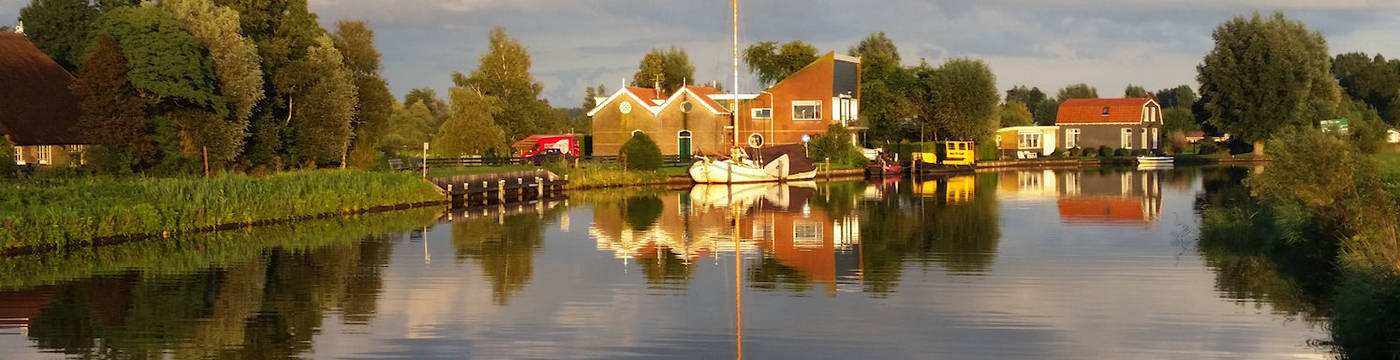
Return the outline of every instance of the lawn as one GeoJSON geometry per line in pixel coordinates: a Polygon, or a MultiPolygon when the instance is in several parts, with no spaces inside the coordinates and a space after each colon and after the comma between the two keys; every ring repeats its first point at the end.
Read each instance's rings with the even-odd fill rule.
{"type": "Polygon", "coordinates": [[[1383,187],[1390,193],[1392,197],[1400,201],[1400,153],[1384,153],[1371,155],[1376,162],[1379,174],[1383,187]]]}

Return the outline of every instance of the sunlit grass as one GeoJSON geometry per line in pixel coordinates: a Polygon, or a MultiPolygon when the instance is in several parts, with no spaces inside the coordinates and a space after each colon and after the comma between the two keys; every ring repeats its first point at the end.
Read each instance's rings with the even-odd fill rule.
{"type": "Polygon", "coordinates": [[[241,175],[229,175],[213,179],[191,178],[126,178],[86,177],[48,183],[18,182],[0,183],[0,249],[20,247],[83,244],[98,238],[129,235],[166,235],[199,230],[230,224],[244,224],[329,214],[347,214],[381,206],[442,200],[435,189],[416,174],[333,170],[318,170],[283,173],[262,179],[241,175]]]}

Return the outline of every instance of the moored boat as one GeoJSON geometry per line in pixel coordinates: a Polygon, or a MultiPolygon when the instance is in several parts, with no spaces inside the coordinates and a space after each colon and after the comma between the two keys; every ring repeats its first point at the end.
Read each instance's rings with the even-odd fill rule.
{"type": "Polygon", "coordinates": [[[1174,157],[1168,156],[1141,156],[1137,158],[1137,168],[1140,170],[1153,170],[1170,169],[1174,167],[1174,157]]]}
{"type": "Polygon", "coordinates": [[[762,148],[752,148],[734,149],[730,157],[724,158],[703,156],[689,167],[688,172],[694,182],[703,184],[712,183],[746,183],[800,181],[813,180],[816,176],[816,166],[805,155],[805,150],[799,145],[779,145],[762,148]]]}

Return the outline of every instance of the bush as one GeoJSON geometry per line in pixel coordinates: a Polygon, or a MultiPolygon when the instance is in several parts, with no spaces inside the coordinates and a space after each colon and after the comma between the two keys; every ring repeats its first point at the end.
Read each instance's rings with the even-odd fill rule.
{"type": "Polygon", "coordinates": [[[660,150],[656,143],[645,134],[637,131],[629,140],[624,143],[619,152],[619,162],[622,163],[627,170],[645,170],[650,171],[658,169],[663,164],[663,158],[660,150]]]}
{"type": "Polygon", "coordinates": [[[1130,150],[1122,148],[1117,148],[1119,149],[1114,150],[1112,154],[1112,156],[1118,157],[1122,157],[1127,156],[1130,154],[1130,150]]]}
{"type": "Polygon", "coordinates": [[[833,123],[824,134],[814,137],[808,145],[809,157],[815,162],[824,162],[829,158],[834,167],[857,168],[866,166],[869,162],[857,147],[851,144],[849,131],[845,127],[833,123]]]}
{"type": "Polygon", "coordinates": [[[1148,150],[1144,149],[1135,149],[1131,151],[1131,156],[1144,156],[1148,154],[1148,150]]]}
{"type": "Polygon", "coordinates": [[[4,136],[0,136],[0,179],[9,178],[14,177],[16,164],[14,161],[14,156],[13,145],[4,136]]]}
{"type": "Polygon", "coordinates": [[[1065,157],[1067,155],[1064,149],[1060,148],[1056,148],[1050,155],[1052,157],[1060,158],[1065,157]]]}
{"type": "Polygon", "coordinates": [[[1197,143],[1198,153],[1202,155],[1207,155],[1214,154],[1220,151],[1219,147],[1214,141],[1206,140],[1202,140],[1197,143]]]}
{"type": "Polygon", "coordinates": [[[1113,155],[1113,149],[1105,145],[1106,146],[1101,146],[1098,148],[1097,155],[1101,157],[1108,157],[1113,155]]]}

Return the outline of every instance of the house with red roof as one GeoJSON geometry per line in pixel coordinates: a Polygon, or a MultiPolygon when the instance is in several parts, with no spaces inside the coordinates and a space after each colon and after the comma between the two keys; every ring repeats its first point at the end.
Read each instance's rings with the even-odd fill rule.
{"type": "Polygon", "coordinates": [[[1061,148],[1096,148],[1103,146],[1133,150],[1141,149],[1150,150],[1159,149],[1163,134],[1161,129],[1163,124],[1161,107],[1156,100],[1149,98],[1114,98],[1112,99],[1069,99],[1059,106],[1055,125],[1059,127],[1058,134],[1061,141],[1056,147],[1061,148]]]}
{"type": "Polygon", "coordinates": [[[15,162],[21,165],[53,165],[69,163],[70,157],[75,157],[85,149],[80,138],[74,129],[79,117],[80,111],[78,99],[69,90],[70,84],[75,80],[74,76],[38,49],[21,33],[0,33],[0,137],[4,137],[14,146],[15,162]]]}
{"type": "Polygon", "coordinates": [[[792,75],[755,94],[726,94],[712,87],[698,86],[685,86],[668,95],[654,88],[623,87],[601,101],[587,113],[592,121],[592,153],[602,155],[617,154],[622,144],[636,132],[645,133],[658,144],[664,154],[686,156],[699,153],[726,154],[734,144],[736,131],[741,146],[761,147],[766,145],[797,144],[824,133],[832,123],[860,129],[857,117],[859,103],[860,59],[833,53],[826,54],[792,75]],[[730,105],[737,101],[737,114],[730,115],[730,105]]]}

